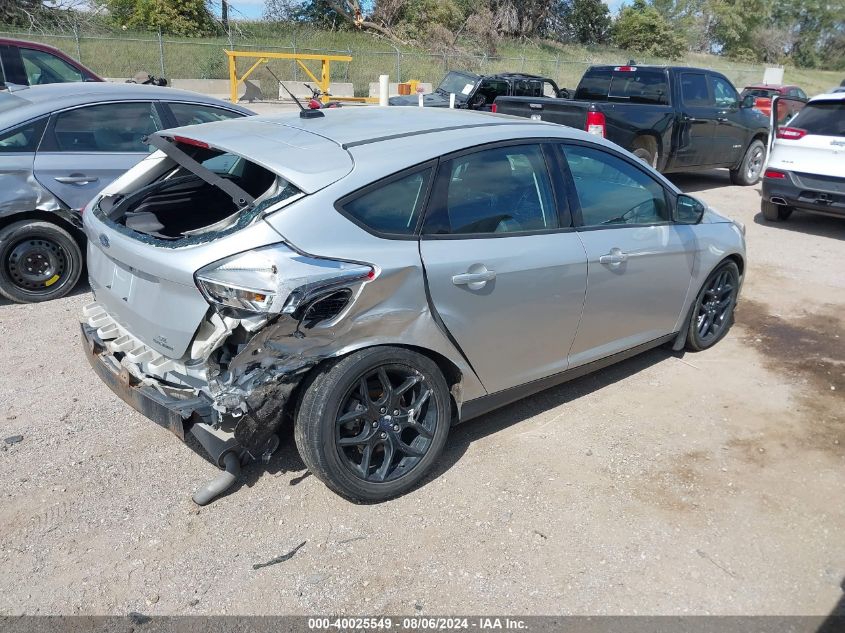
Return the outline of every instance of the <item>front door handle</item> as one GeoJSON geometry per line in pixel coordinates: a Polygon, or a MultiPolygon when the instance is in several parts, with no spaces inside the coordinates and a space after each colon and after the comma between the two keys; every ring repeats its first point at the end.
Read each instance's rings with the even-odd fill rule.
{"type": "Polygon", "coordinates": [[[728,122],[729,118],[725,115],[720,113],[715,119],[719,122],[725,123],[723,122],[728,122]]]}
{"type": "Polygon", "coordinates": [[[55,177],[54,180],[63,184],[70,184],[83,186],[88,184],[98,182],[98,177],[85,176],[84,174],[72,174],[69,176],[55,177]]]}
{"type": "Polygon", "coordinates": [[[609,253],[599,257],[599,264],[619,265],[627,261],[628,257],[627,253],[622,252],[620,248],[613,248],[609,253]]]}
{"type": "Polygon", "coordinates": [[[493,281],[496,277],[496,272],[489,270],[482,266],[480,270],[454,275],[451,282],[455,285],[465,285],[472,290],[478,290],[484,287],[487,282],[493,281]]]}

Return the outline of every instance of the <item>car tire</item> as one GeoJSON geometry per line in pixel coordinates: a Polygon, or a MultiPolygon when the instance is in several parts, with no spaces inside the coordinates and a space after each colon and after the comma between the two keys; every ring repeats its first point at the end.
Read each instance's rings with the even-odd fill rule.
{"type": "Polygon", "coordinates": [[[690,312],[687,333],[686,349],[693,351],[701,351],[713,346],[725,336],[733,323],[734,315],[740,280],[740,273],[736,263],[729,260],[724,262],[711,272],[698,294],[690,312]]]}
{"type": "Polygon", "coordinates": [[[294,426],[295,441],[301,457],[310,471],[336,493],[354,502],[380,502],[402,494],[415,486],[431,467],[441,453],[449,432],[451,421],[451,396],[443,374],[435,363],[424,355],[400,347],[382,346],[361,350],[319,368],[304,387],[294,426]]]}
{"type": "Polygon", "coordinates": [[[765,219],[772,222],[785,221],[790,217],[793,211],[791,207],[776,204],[766,200],[761,200],[761,211],[765,219]]]}
{"type": "Polygon", "coordinates": [[[8,225],[0,231],[0,294],[14,302],[21,303],[33,303],[47,301],[63,297],[73,289],[79,280],[83,266],[83,256],[80,246],[68,231],[50,222],[24,220],[8,225]]]}
{"type": "Polygon", "coordinates": [[[730,171],[730,179],[733,184],[743,186],[750,186],[755,184],[761,179],[766,158],[766,148],[762,141],[758,140],[753,141],[749,146],[738,168],[730,171]]]}

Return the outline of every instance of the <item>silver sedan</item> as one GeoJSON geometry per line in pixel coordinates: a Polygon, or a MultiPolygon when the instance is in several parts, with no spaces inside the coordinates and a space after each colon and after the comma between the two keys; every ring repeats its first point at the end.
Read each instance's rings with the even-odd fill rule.
{"type": "Polygon", "coordinates": [[[334,491],[356,501],[378,501],[406,492],[427,473],[443,448],[451,425],[661,344],[701,351],[720,341],[730,327],[745,265],[744,228],[684,194],[655,171],[613,143],[563,126],[467,111],[348,108],[302,118],[295,115],[207,124],[153,135],[150,142],[159,150],[106,189],[85,211],[90,280],[96,301],[85,308],[81,331],[90,363],[105,382],[127,402],[179,436],[194,435],[224,472],[194,495],[205,504],[233,483],[244,460],[268,458],[278,445],[283,420],[293,419],[295,442],[307,467],[334,491]]]}
{"type": "Polygon", "coordinates": [[[0,93],[0,293],[11,300],[24,303],[48,300],[63,296],[74,287],[82,271],[84,242],[81,231],[81,209],[105,186],[149,154],[148,147],[141,142],[146,135],[167,128],[245,116],[253,113],[244,108],[190,92],[144,85],[96,83],[85,82],[38,86],[0,93]]]}

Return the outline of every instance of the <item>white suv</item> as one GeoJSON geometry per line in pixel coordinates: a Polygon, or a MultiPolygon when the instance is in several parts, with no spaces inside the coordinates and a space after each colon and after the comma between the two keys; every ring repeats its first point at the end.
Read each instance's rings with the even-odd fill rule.
{"type": "Polygon", "coordinates": [[[765,218],[770,221],[787,220],[795,209],[828,215],[845,217],[845,93],[831,93],[813,97],[787,125],[778,128],[763,179],[761,209],[765,218]]]}

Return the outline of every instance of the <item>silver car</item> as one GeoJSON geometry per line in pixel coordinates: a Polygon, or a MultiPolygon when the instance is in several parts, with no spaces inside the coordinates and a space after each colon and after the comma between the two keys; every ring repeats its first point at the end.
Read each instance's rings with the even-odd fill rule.
{"type": "Polygon", "coordinates": [[[66,83],[33,87],[12,92],[0,92],[0,294],[14,301],[25,303],[54,299],[66,294],[74,287],[82,271],[84,242],[81,230],[81,209],[106,185],[150,154],[142,140],[147,134],[167,128],[245,116],[253,113],[244,108],[190,92],[144,85],[96,83],[66,83]]]}
{"type": "Polygon", "coordinates": [[[82,337],[89,360],[100,377],[125,401],[180,437],[193,434],[224,472],[193,495],[196,503],[205,504],[235,481],[242,461],[269,457],[279,443],[279,426],[292,418],[296,445],[307,467],[334,491],[355,501],[380,501],[407,491],[425,475],[442,451],[451,425],[661,344],[701,351],[720,340],[730,327],[745,265],[744,227],[708,209],[613,143],[566,127],[499,115],[439,109],[344,108],[304,119],[294,115],[206,124],[151,136],[157,151],[106,189],[85,211],[90,280],[96,301],[83,309],[82,337]]]}

